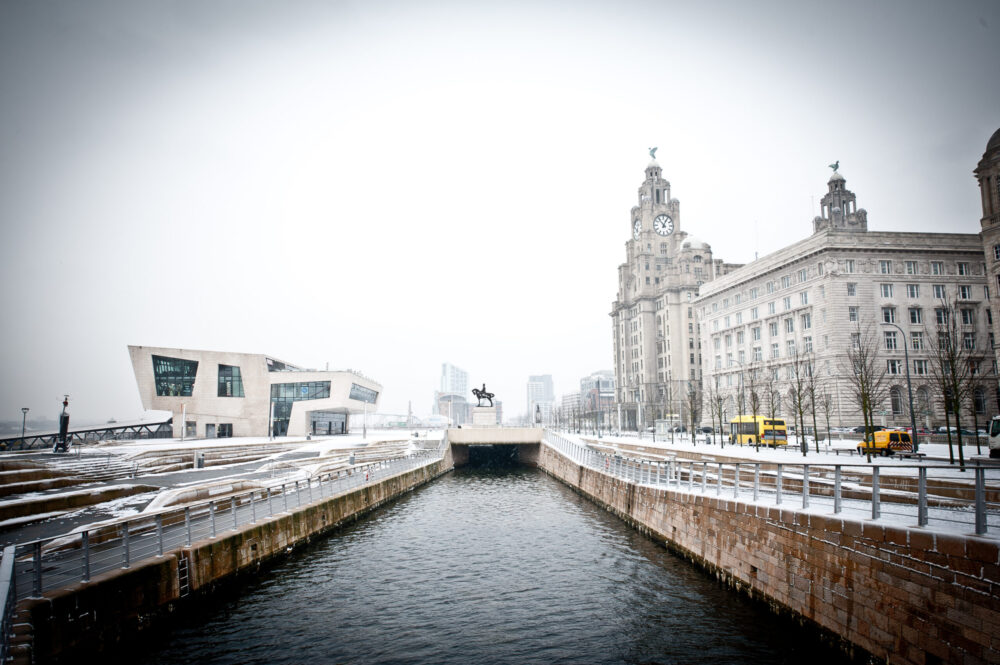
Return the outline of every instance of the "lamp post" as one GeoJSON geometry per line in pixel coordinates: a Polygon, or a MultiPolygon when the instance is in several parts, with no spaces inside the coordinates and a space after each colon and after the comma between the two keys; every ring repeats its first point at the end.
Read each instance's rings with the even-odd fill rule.
{"type": "Polygon", "coordinates": [[[25,425],[26,419],[26,414],[30,411],[29,407],[22,407],[22,427],[21,444],[21,448],[25,447],[24,446],[25,425]]]}
{"type": "Polygon", "coordinates": [[[918,446],[917,429],[915,423],[915,416],[912,391],[909,361],[908,360],[908,344],[905,332],[901,327],[894,323],[884,322],[884,325],[889,325],[899,330],[903,338],[904,354],[904,360],[906,367],[906,376],[911,424],[911,437],[913,445],[913,452],[918,452],[918,446]]]}

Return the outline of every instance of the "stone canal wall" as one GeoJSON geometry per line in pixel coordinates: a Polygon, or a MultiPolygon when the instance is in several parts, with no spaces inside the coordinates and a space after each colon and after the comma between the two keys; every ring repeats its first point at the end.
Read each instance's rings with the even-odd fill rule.
{"type": "Polygon", "coordinates": [[[19,623],[31,625],[30,648],[16,650],[17,661],[34,663],[81,661],[81,654],[92,654],[110,649],[122,641],[133,640],[169,613],[180,611],[193,599],[243,574],[256,572],[260,567],[331,529],[350,521],[453,469],[451,453],[448,449],[441,461],[366,485],[340,495],[316,501],[291,512],[265,518],[238,531],[226,531],[217,536],[139,563],[127,569],[119,569],[49,594],[45,598],[25,600],[19,607],[19,623]]]}
{"type": "Polygon", "coordinates": [[[736,588],[770,604],[772,608],[816,625],[861,657],[857,647],[886,662],[920,665],[939,663],[1000,663],[1000,562],[997,541],[978,537],[937,534],[924,529],[895,527],[868,521],[856,521],[659,488],[639,486],[579,465],[545,444],[540,447],[539,467],[736,588]]]}

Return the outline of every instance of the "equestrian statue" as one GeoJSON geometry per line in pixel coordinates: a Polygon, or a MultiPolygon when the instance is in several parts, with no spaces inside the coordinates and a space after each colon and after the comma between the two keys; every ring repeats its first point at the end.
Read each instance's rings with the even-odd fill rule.
{"type": "Polygon", "coordinates": [[[472,392],[478,401],[477,406],[482,406],[481,403],[483,399],[489,400],[489,406],[492,407],[493,405],[493,401],[494,393],[487,392],[484,383],[481,389],[473,388],[472,392]]]}

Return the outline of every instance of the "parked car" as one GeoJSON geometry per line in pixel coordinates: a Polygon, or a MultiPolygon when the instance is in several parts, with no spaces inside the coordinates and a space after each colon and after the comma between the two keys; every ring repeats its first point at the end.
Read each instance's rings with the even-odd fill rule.
{"type": "MultiPolygon", "coordinates": [[[[885,428],[881,426],[874,425],[867,428],[872,432],[881,431],[885,429],[885,428]]],[[[865,433],[865,426],[857,426],[852,429],[852,432],[857,433],[865,433]]]]}
{"type": "Polygon", "coordinates": [[[704,426],[697,429],[697,433],[709,434],[713,434],[714,433],[714,429],[712,427],[708,426],[704,426]]]}
{"type": "Polygon", "coordinates": [[[866,453],[887,456],[891,455],[895,452],[912,452],[912,442],[909,434],[900,430],[880,430],[872,433],[865,441],[857,446],[858,454],[862,455],[866,453]]]}

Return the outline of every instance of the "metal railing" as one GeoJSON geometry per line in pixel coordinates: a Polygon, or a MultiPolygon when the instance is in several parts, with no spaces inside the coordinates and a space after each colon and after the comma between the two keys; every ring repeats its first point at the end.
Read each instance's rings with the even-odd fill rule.
{"type": "MultiPolygon", "coordinates": [[[[12,599],[41,596],[44,592],[79,582],[85,582],[102,573],[119,568],[127,568],[139,562],[217,535],[228,530],[234,531],[272,516],[293,511],[312,502],[337,495],[388,477],[433,463],[441,459],[443,450],[439,449],[423,449],[404,457],[363,464],[301,480],[290,481],[180,508],[167,509],[122,519],[61,537],[38,540],[11,546],[12,556],[3,555],[3,571],[10,567],[10,579],[0,589],[0,594],[6,593],[7,603],[12,604],[12,599]]],[[[4,645],[8,641],[4,632],[4,645]]]]}
{"type": "Polygon", "coordinates": [[[655,460],[599,452],[546,429],[544,442],[580,465],[635,483],[749,501],[819,511],[865,519],[894,520],[901,524],[963,532],[969,530],[980,536],[1000,527],[1000,467],[970,467],[962,477],[956,477],[956,467],[945,464],[924,464],[883,466],[868,464],[838,464],[755,462],[720,462],[708,460],[680,460],[675,457],[655,460]]]}

